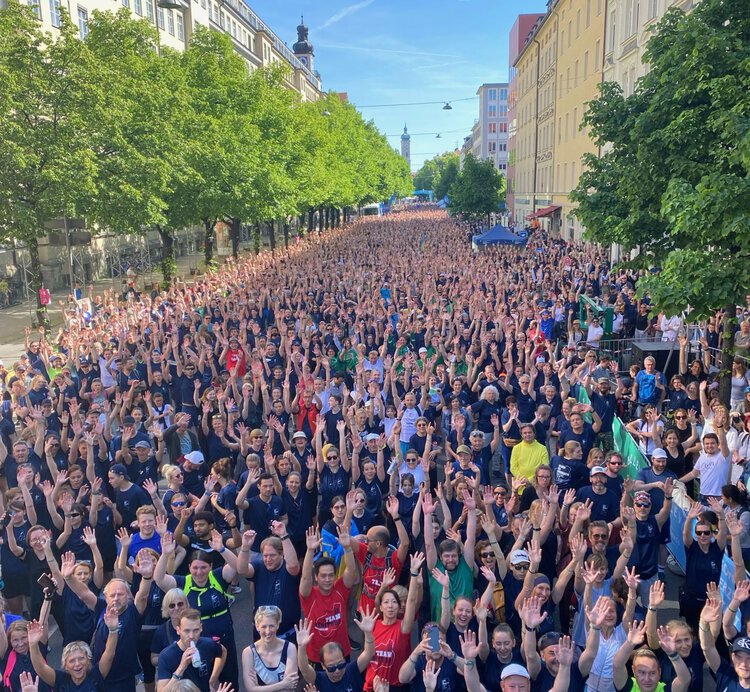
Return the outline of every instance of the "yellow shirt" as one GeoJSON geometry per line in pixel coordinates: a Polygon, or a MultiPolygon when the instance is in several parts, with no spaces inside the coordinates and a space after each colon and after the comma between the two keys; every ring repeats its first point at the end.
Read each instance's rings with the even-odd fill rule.
{"type": "Polygon", "coordinates": [[[536,469],[541,465],[549,463],[549,456],[546,447],[536,440],[529,443],[522,441],[513,447],[511,455],[510,467],[511,473],[514,477],[522,477],[528,479],[529,481],[533,480],[536,469]]]}

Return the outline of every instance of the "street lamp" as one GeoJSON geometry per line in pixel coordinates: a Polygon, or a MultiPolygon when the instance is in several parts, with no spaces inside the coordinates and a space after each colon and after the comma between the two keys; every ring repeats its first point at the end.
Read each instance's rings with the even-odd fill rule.
{"type": "Polygon", "coordinates": [[[452,110],[452,107],[449,102],[446,102],[442,109],[445,110],[452,110]]]}
{"type": "Polygon", "coordinates": [[[186,9],[184,3],[180,0],[157,0],[157,6],[163,9],[182,10],[186,9]]]}

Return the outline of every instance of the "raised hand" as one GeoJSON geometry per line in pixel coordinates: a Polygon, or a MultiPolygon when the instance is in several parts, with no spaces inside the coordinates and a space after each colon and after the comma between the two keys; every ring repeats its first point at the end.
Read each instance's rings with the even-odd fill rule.
{"type": "Polygon", "coordinates": [[[299,647],[306,647],[312,639],[312,622],[304,618],[300,620],[299,626],[295,626],[295,629],[297,643],[299,647]]]}
{"type": "Polygon", "coordinates": [[[450,578],[447,573],[442,571],[436,567],[431,570],[431,576],[444,588],[449,587],[450,583],[450,578]]]}
{"type": "Polygon", "coordinates": [[[479,652],[479,648],[476,636],[474,632],[468,629],[467,629],[463,636],[459,636],[463,658],[466,660],[473,660],[477,658],[479,652]]]}
{"type": "Polygon", "coordinates": [[[306,545],[307,549],[313,551],[317,551],[320,547],[322,540],[320,535],[314,527],[309,527],[306,533],[306,545]]]}
{"type": "Polygon", "coordinates": [[[586,615],[591,625],[595,627],[601,627],[608,612],[610,599],[606,597],[599,597],[593,608],[586,608],[586,615]]]}
{"type": "Polygon", "coordinates": [[[747,600],[750,596],[750,581],[744,580],[739,582],[736,586],[734,594],[734,599],[741,603],[747,600]]]}
{"type": "Polygon", "coordinates": [[[639,646],[644,642],[646,633],[646,626],[645,621],[637,622],[634,621],[631,625],[628,632],[628,642],[635,647],[639,646]]]}
{"type": "Polygon", "coordinates": [[[426,559],[426,555],[422,552],[418,552],[412,555],[411,560],[410,570],[413,572],[420,572],[421,569],[426,559]]]}
{"type": "Polygon", "coordinates": [[[171,532],[166,532],[161,538],[161,542],[162,554],[169,555],[174,553],[176,548],[174,538],[171,532]]]}
{"type": "Polygon", "coordinates": [[[558,643],[556,656],[560,666],[569,667],[573,664],[575,645],[570,636],[565,635],[561,637],[558,643]]]}
{"type": "Polygon", "coordinates": [[[667,626],[662,626],[657,629],[657,636],[662,649],[667,656],[673,655],[676,651],[675,637],[667,626]]]}
{"type": "Polygon", "coordinates": [[[119,616],[116,608],[109,606],[105,611],[103,619],[105,623],[109,629],[116,629],[119,625],[119,616]]]}
{"type": "Polygon", "coordinates": [[[88,526],[83,528],[83,539],[86,544],[90,546],[95,545],[97,541],[94,529],[88,526]]]}
{"type": "Polygon", "coordinates": [[[630,569],[626,568],[623,577],[625,582],[631,591],[637,592],[638,586],[641,580],[639,576],[636,572],[636,568],[634,564],[630,569]]]}
{"type": "Polygon", "coordinates": [[[44,634],[44,627],[36,620],[32,620],[28,625],[27,631],[29,644],[33,645],[38,644],[42,641],[44,634]]]}
{"type": "Polygon", "coordinates": [[[657,608],[665,601],[665,586],[663,581],[657,580],[650,586],[649,601],[650,607],[657,608]]]}
{"type": "Polygon", "coordinates": [[[71,552],[67,552],[62,555],[60,569],[61,574],[64,579],[68,579],[72,577],[76,566],[75,555],[71,552]]]}
{"type": "Polygon", "coordinates": [[[21,687],[21,692],[38,692],[38,685],[39,681],[38,677],[33,676],[28,672],[21,672],[19,679],[21,687]]]}
{"type": "Polygon", "coordinates": [[[366,607],[364,611],[360,610],[361,620],[354,620],[355,625],[365,634],[373,632],[375,624],[377,618],[377,614],[375,610],[368,607],[366,607]]]}
{"type": "Polygon", "coordinates": [[[435,661],[428,659],[425,666],[422,676],[424,687],[427,692],[435,692],[438,681],[438,674],[439,670],[435,661]]]}
{"type": "Polygon", "coordinates": [[[399,515],[399,502],[396,496],[390,495],[387,499],[386,503],[386,507],[389,514],[393,518],[394,522],[399,515]]]}

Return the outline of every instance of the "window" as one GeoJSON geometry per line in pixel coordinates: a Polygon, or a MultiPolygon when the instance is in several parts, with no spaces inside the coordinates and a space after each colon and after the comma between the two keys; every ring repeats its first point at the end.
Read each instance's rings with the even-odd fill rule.
{"type": "Polygon", "coordinates": [[[127,8],[130,8],[130,0],[122,0],[122,5],[127,8]]]}
{"type": "Polygon", "coordinates": [[[143,16],[142,0],[134,0],[134,9],[135,13],[139,16],[143,16]]]}
{"type": "Polygon", "coordinates": [[[600,64],[599,64],[601,52],[601,41],[597,40],[595,47],[595,57],[594,72],[598,72],[600,68],[600,64]]]}
{"type": "Polygon", "coordinates": [[[607,38],[606,52],[609,53],[613,51],[615,43],[616,29],[616,14],[617,13],[613,12],[610,14],[609,31],[607,38]]]}
{"type": "Polygon", "coordinates": [[[587,29],[590,25],[591,15],[591,0],[587,0],[586,5],[586,25],[587,29]]]}
{"type": "Polygon", "coordinates": [[[501,116],[507,116],[508,110],[508,109],[507,105],[501,105],[499,108],[499,112],[501,116]]]}
{"type": "Polygon", "coordinates": [[[508,99],[508,90],[504,88],[499,90],[499,99],[502,101],[507,101],[508,99]]]}
{"type": "Polygon", "coordinates": [[[576,171],[576,162],[572,162],[571,165],[571,190],[577,184],[576,171]]]}
{"type": "Polygon", "coordinates": [[[488,116],[491,118],[496,118],[497,116],[497,105],[491,103],[488,107],[488,116]]]}
{"type": "Polygon", "coordinates": [[[507,123],[499,123],[498,126],[499,132],[502,133],[507,133],[507,123]]]}
{"type": "Polygon", "coordinates": [[[61,17],[61,7],[60,0],[49,0],[50,14],[51,22],[53,27],[60,27],[61,17]]]}
{"type": "Polygon", "coordinates": [[[185,39],[184,22],[184,18],[182,13],[178,13],[177,18],[177,38],[182,41],[186,40],[185,39]]]}
{"type": "Polygon", "coordinates": [[[85,39],[89,32],[88,21],[88,14],[87,10],[79,6],[77,9],[78,25],[79,31],[79,35],[81,39],[85,39]]]}
{"type": "Polygon", "coordinates": [[[585,82],[588,78],[589,62],[589,53],[587,50],[584,55],[583,78],[585,82]]]}
{"type": "Polygon", "coordinates": [[[164,30],[165,28],[165,12],[163,8],[157,6],[157,20],[159,29],[164,30]]]}
{"type": "Polygon", "coordinates": [[[148,20],[152,25],[154,22],[154,4],[153,0],[145,0],[146,14],[148,20]]]}
{"type": "Polygon", "coordinates": [[[578,84],[579,62],[577,59],[574,64],[574,77],[573,88],[577,88],[578,84]]]}
{"type": "Polygon", "coordinates": [[[566,143],[568,141],[569,131],[569,113],[565,113],[565,128],[564,137],[566,143]]]}
{"type": "Polygon", "coordinates": [[[167,29],[169,34],[173,36],[175,35],[174,13],[171,9],[167,13],[167,29]]]}
{"type": "Polygon", "coordinates": [[[572,37],[572,20],[569,20],[568,25],[567,47],[569,48],[571,47],[572,37]]]}
{"type": "Polygon", "coordinates": [[[577,12],[576,17],[576,37],[579,38],[580,36],[580,27],[581,13],[580,8],[577,12]]]}
{"type": "Polygon", "coordinates": [[[496,144],[498,144],[494,141],[490,141],[488,144],[488,150],[491,154],[496,152],[496,144]]]}
{"type": "Polygon", "coordinates": [[[658,11],[658,0],[648,0],[647,15],[648,20],[654,19],[657,15],[658,11]]]}
{"type": "Polygon", "coordinates": [[[41,14],[41,10],[39,0],[28,0],[28,3],[37,19],[41,21],[42,17],[41,14]]]}
{"type": "Polygon", "coordinates": [[[572,137],[576,139],[577,133],[577,108],[574,108],[573,112],[572,125],[572,137]]]}
{"type": "Polygon", "coordinates": [[[491,89],[488,89],[488,99],[492,101],[497,100],[497,89],[493,88],[489,88],[491,89]]]}
{"type": "Polygon", "coordinates": [[[496,134],[497,132],[497,123],[492,122],[488,124],[488,134],[496,134]]]}

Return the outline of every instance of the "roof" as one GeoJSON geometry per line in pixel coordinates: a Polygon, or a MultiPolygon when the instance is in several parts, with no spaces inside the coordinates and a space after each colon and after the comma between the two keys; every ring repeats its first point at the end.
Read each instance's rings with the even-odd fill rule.
{"type": "Polygon", "coordinates": [[[518,245],[525,244],[526,239],[521,238],[507,228],[498,224],[482,235],[474,239],[477,245],[504,244],[514,244],[518,245]]]}

